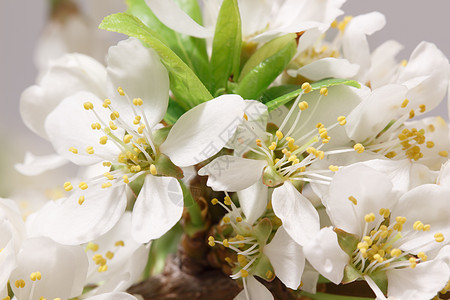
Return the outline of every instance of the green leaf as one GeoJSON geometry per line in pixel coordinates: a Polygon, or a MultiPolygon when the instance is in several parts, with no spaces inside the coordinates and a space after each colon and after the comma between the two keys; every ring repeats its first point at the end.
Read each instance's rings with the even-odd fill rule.
{"type": "Polygon", "coordinates": [[[230,76],[238,79],[239,73],[242,40],[241,25],[241,20],[237,0],[224,0],[220,9],[216,25],[211,58],[211,67],[215,85],[214,91],[228,87],[227,86],[227,82],[230,76]]]}
{"type": "Polygon", "coordinates": [[[266,281],[271,281],[276,278],[275,277],[275,272],[273,267],[268,257],[263,253],[261,253],[259,258],[255,261],[251,270],[252,275],[254,275],[258,276],[266,281]]]}
{"type": "Polygon", "coordinates": [[[186,111],[185,109],[172,99],[170,97],[168,107],[166,114],[164,118],[164,121],[170,125],[173,125],[186,111]]]}
{"type": "Polygon", "coordinates": [[[144,273],[144,278],[147,278],[153,275],[156,275],[162,272],[164,268],[166,260],[169,254],[176,253],[178,246],[180,240],[183,233],[182,226],[178,223],[176,225],[160,238],[152,242],[149,254],[149,258],[144,273]]]}
{"type": "Polygon", "coordinates": [[[387,294],[388,284],[388,279],[386,273],[387,272],[378,272],[370,274],[370,276],[380,289],[385,295],[387,294]]]}
{"type": "MultiPolygon", "coordinates": [[[[137,17],[148,27],[158,34],[160,40],[175,52],[195,73],[208,88],[211,83],[211,77],[205,40],[196,38],[179,33],[169,28],[162,23],[158,19],[147,5],[144,0],[127,0],[128,9],[127,12],[137,17]]],[[[202,21],[202,13],[197,0],[175,0],[184,11],[200,25],[202,21]]]]}
{"type": "Polygon", "coordinates": [[[175,96],[178,103],[185,109],[189,109],[201,103],[213,98],[207,89],[188,65],[184,62],[165,44],[158,38],[158,34],[144,24],[137,18],[131,15],[124,13],[118,13],[106,17],[102,22],[98,28],[118,32],[137,38],[155,50],[160,57],[162,62],[168,70],[170,79],[170,87],[175,96]]]}
{"type": "MultiPolygon", "coordinates": [[[[345,79],[329,78],[315,82],[311,84],[313,90],[319,90],[325,87],[327,88],[338,85],[344,85],[351,86],[357,88],[361,87],[357,81],[345,79]]],[[[303,90],[299,87],[298,89],[276,98],[267,102],[268,110],[271,111],[282,105],[287,103],[301,94],[303,90]]]]}
{"type": "Polygon", "coordinates": [[[272,232],[272,225],[271,221],[267,218],[263,218],[257,225],[253,226],[253,235],[257,240],[260,245],[264,246],[269,238],[272,232]]]}
{"type": "Polygon", "coordinates": [[[338,240],[339,245],[342,250],[350,257],[352,257],[353,253],[357,248],[357,246],[360,240],[357,236],[349,233],[345,231],[338,228],[333,228],[336,233],[338,240]]]}
{"type": "Polygon", "coordinates": [[[259,100],[263,103],[265,103],[269,102],[269,101],[282,96],[291,92],[298,90],[301,87],[298,85],[281,85],[279,86],[275,86],[270,88],[265,91],[264,91],[259,100]]]}
{"type": "Polygon", "coordinates": [[[262,47],[251,57],[244,67],[243,74],[240,79],[235,92],[240,95],[245,99],[257,99],[267,88],[283,71],[295,54],[297,49],[296,36],[295,34],[289,34],[273,40],[262,47]]]}
{"type": "Polygon", "coordinates": [[[346,296],[338,295],[323,293],[317,292],[319,293],[313,294],[303,291],[301,291],[301,295],[305,296],[313,300],[365,300],[374,299],[372,298],[358,297],[346,296]]]}

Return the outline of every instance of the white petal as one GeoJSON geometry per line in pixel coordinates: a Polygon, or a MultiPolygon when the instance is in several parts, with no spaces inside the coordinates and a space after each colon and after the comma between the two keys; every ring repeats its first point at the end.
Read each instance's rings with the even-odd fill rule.
{"type": "Polygon", "coordinates": [[[400,106],[406,97],[407,90],[405,86],[393,84],[381,87],[375,90],[354,109],[347,117],[347,123],[345,127],[347,133],[349,137],[356,141],[363,141],[376,135],[388,125],[391,120],[396,119],[400,111],[400,106]]]}
{"type": "Polygon", "coordinates": [[[407,85],[411,89],[408,94],[408,98],[410,101],[410,107],[418,107],[420,104],[425,103],[428,111],[430,110],[438,105],[447,92],[448,80],[450,69],[448,60],[442,52],[432,43],[421,42],[414,50],[406,66],[400,70],[399,76],[396,82],[407,85]],[[414,78],[418,78],[423,77],[427,79],[418,81],[419,85],[413,84],[408,84],[408,82],[414,82],[414,78]]]}
{"type": "Polygon", "coordinates": [[[0,287],[5,287],[9,279],[11,273],[16,266],[16,251],[14,243],[13,234],[11,227],[5,220],[0,220],[0,231],[2,232],[2,236],[0,238],[0,249],[3,249],[0,253],[0,267],[2,271],[0,274],[0,287]]]}
{"type": "Polygon", "coordinates": [[[233,136],[238,126],[242,121],[244,115],[245,101],[239,95],[224,95],[201,104],[195,107],[182,115],[170,131],[166,140],[160,147],[161,152],[167,155],[178,166],[183,167],[193,165],[205,160],[219,152],[233,136]]]}
{"type": "Polygon", "coordinates": [[[311,80],[315,81],[330,77],[341,78],[351,78],[357,74],[360,68],[359,65],[350,63],[347,59],[339,59],[330,57],[317,60],[298,69],[295,73],[290,70],[288,72],[289,75],[294,77],[300,75],[311,80]]]}
{"type": "Polygon", "coordinates": [[[372,88],[375,89],[382,86],[387,84],[393,80],[393,76],[397,73],[399,66],[395,58],[398,53],[403,49],[402,45],[396,41],[392,40],[388,40],[376,48],[373,52],[371,56],[371,64],[370,69],[368,75],[368,79],[372,88]]]}
{"type": "Polygon", "coordinates": [[[33,224],[26,224],[39,234],[47,236],[60,243],[65,244],[72,245],[84,243],[92,240],[105,233],[113,227],[124,212],[127,203],[125,186],[113,187],[105,189],[100,188],[100,184],[89,186],[86,191],[78,190],[74,191],[69,198],[59,200],[54,202],[50,202],[41,209],[33,219],[33,224]],[[79,196],[85,196],[85,201],[81,206],[78,202],[79,196]]]}
{"type": "Polygon", "coordinates": [[[254,184],[249,187],[238,192],[238,197],[240,205],[248,223],[253,225],[257,219],[266,211],[268,199],[268,187],[263,184],[262,180],[257,180],[254,184]]]}
{"type": "Polygon", "coordinates": [[[397,195],[393,190],[393,186],[391,181],[388,176],[364,165],[360,163],[357,163],[340,169],[334,176],[329,188],[329,194],[322,200],[335,227],[358,236],[362,236],[365,224],[364,218],[366,214],[374,213],[376,217],[375,224],[380,217],[378,213],[381,208],[390,208],[395,205],[397,199],[397,195]],[[350,195],[357,199],[357,205],[354,205],[349,199],[350,195]]]}
{"type": "Polygon", "coordinates": [[[243,290],[233,299],[236,300],[246,300],[250,299],[251,300],[255,299],[262,300],[272,300],[274,299],[272,295],[266,287],[255,279],[253,276],[249,276],[243,280],[246,280],[246,283],[248,295],[249,297],[246,296],[246,292],[247,291],[243,290]]]}
{"type": "Polygon", "coordinates": [[[226,155],[217,158],[198,171],[199,175],[204,176],[209,175],[207,185],[216,191],[237,191],[245,189],[249,187],[259,180],[261,181],[262,171],[267,164],[267,162],[263,160],[258,160],[248,159],[226,155]]]}
{"type": "Polygon", "coordinates": [[[87,298],[85,299],[88,300],[139,300],[136,297],[127,293],[121,292],[114,292],[110,293],[106,293],[99,295],[87,298]]]}
{"type": "Polygon", "coordinates": [[[302,277],[301,281],[303,284],[301,288],[304,291],[315,294],[317,291],[317,285],[320,274],[313,268],[309,262],[307,262],[303,271],[302,277]]]}
{"type": "Polygon", "coordinates": [[[67,159],[61,156],[56,154],[43,156],[34,156],[31,152],[26,152],[25,155],[24,162],[15,165],[15,169],[22,174],[29,176],[33,176],[38,175],[46,171],[55,169],[66,164],[68,161],[67,159]]]}
{"type": "Polygon", "coordinates": [[[304,197],[300,192],[298,192],[291,182],[287,181],[282,186],[275,188],[272,197],[272,204],[274,212],[278,218],[282,220],[284,227],[289,235],[300,245],[304,245],[315,236],[320,229],[318,213],[309,200],[304,197]]]}
{"type": "Polygon", "coordinates": [[[35,299],[42,296],[48,299],[53,299],[57,297],[65,299],[79,296],[82,292],[87,272],[88,263],[86,255],[82,247],[78,246],[67,246],[59,244],[48,238],[40,237],[38,238],[31,238],[24,241],[22,248],[18,256],[18,267],[13,272],[10,279],[11,282],[21,279],[25,281],[25,287],[18,290],[13,284],[12,287],[14,293],[24,299],[35,299]],[[41,272],[41,279],[34,284],[30,279],[31,272],[41,272]],[[34,285],[34,292],[32,287],[34,285]]]}
{"type": "MultiPolygon", "coordinates": [[[[116,160],[120,151],[114,143],[108,142],[104,145],[99,144],[99,139],[105,135],[101,130],[92,130],[91,124],[99,121],[94,115],[93,111],[88,111],[84,109],[83,104],[88,101],[92,103],[96,112],[104,122],[108,123],[110,116],[110,111],[102,107],[103,102],[93,94],[85,92],[80,92],[72,96],[64,99],[48,116],[45,123],[45,127],[50,140],[57,153],[76,164],[82,165],[93,164],[105,160],[116,160]],[[85,149],[91,145],[94,149],[94,154],[88,154],[85,149]],[[74,147],[78,150],[78,154],[71,153],[68,148],[74,147]]],[[[124,131],[120,128],[112,132],[121,139],[124,131]]]]}
{"type": "Polygon", "coordinates": [[[367,14],[357,16],[350,21],[345,30],[343,37],[343,51],[344,57],[352,63],[360,65],[361,68],[358,75],[358,79],[365,82],[365,78],[370,66],[370,51],[366,36],[370,35],[384,27],[386,21],[384,15],[378,12],[372,12],[367,14]]]}
{"type": "Polygon", "coordinates": [[[183,194],[180,185],[176,179],[171,177],[164,177],[154,176],[150,174],[146,176],[141,192],[140,192],[133,209],[132,220],[132,234],[135,240],[141,243],[146,243],[153,239],[159,238],[177,223],[181,217],[183,210],[183,194]]]}
{"type": "Polygon", "coordinates": [[[441,185],[447,188],[450,188],[450,160],[443,164],[443,165],[440,171],[439,178],[437,182],[441,185]]]}
{"type": "Polygon", "coordinates": [[[87,91],[92,93],[101,98],[105,97],[106,70],[100,63],[88,56],[80,54],[68,54],[50,63],[48,69],[37,83],[37,85],[31,86],[22,93],[20,101],[20,110],[23,121],[34,132],[45,138],[47,137],[44,127],[44,121],[48,114],[65,98],[80,91],[87,91]]]}
{"type": "Polygon", "coordinates": [[[436,295],[446,284],[449,278],[450,270],[446,264],[439,260],[430,261],[418,264],[414,269],[410,268],[394,269],[390,270],[386,274],[388,278],[388,296],[403,299],[419,300],[424,299],[430,299],[436,295]]]}
{"type": "Polygon", "coordinates": [[[120,96],[117,90],[120,86],[130,99],[139,98],[143,99],[143,104],[139,109],[135,108],[141,116],[140,109],[144,110],[148,125],[151,128],[162,120],[166,112],[169,98],[169,78],[167,70],[162,64],[159,57],[153,49],[144,47],[140,41],[130,37],[129,39],[119,42],[117,46],[110,47],[107,55],[108,93],[112,101],[112,107],[120,112],[122,117],[126,123],[130,123],[134,120],[135,116],[132,111],[132,107],[126,97],[120,96]]]}
{"type": "Polygon", "coordinates": [[[305,264],[305,259],[302,247],[295,242],[286,232],[283,227],[280,227],[275,234],[271,242],[264,247],[263,253],[266,254],[274,268],[276,276],[289,288],[296,290],[300,285],[303,271],[305,264]]]}
{"type": "Polygon", "coordinates": [[[197,23],[192,19],[172,0],[147,0],[145,1],[152,11],[164,25],[175,31],[191,36],[200,38],[204,38],[211,37],[214,33],[213,31],[206,28],[202,26],[197,23]]]}
{"type": "Polygon", "coordinates": [[[415,188],[402,196],[399,200],[397,206],[390,212],[394,216],[404,216],[407,220],[403,226],[404,230],[404,236],[407,233],[414,234],[414,238],[407,239],[403,244],[402,238],[398,241],[401,245],[400,248],[406,251],[414,248],[414,253],[421,251],[427,252],[433,249],[439,248],[443,245],[434,241],[434,234],[439,232],[443,234],[447,242],[450,237],[450,208],[448,204],[448,197],[450,190],[434,184],[426,184],[415,188]],[[431,226],[430,231],[415,232],[412,230],[415,221],[420,221],[431,226]]]}
{"type": "Polygon", "coordinates": [[[316,270],[322,275],[337,285],[342,281],[345,266],[349,263],[350,258],[339,246],[336,233],[333,231],[332,227],[327,227],[320,230],[320,232],[310,240],[310,242],[303,247],[303,250],[307,259],[316,270]]]}

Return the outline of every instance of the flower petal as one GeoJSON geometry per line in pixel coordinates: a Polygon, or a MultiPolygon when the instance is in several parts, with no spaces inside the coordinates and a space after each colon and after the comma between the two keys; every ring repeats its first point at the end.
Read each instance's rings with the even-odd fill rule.
{"type": "Polygon", "coordinates": [[[171,228],[180,220],[183,210],[183,195],[181,187],[177,180],[171,177],[163,177],[155,176],[148,174],[145,179],[144,184],[140,192],[133,209],[132,220],[132,235],[135,240],[141,243],[146,243],[151,240],[159,238],[171,228]]]}
{"type": "Polygon", "coordinates": [[[386,273],[388,280],[388,296],[400,299],[409,299],[413,300],[430,299],[434,297],[446,284],[449,278],[450,270],[447,264],[439,260],[434,260],[418,264],[414,269],[410,268],[394,269],[387,271],[386,273]]]}
{"type": "Polygon", "coordinates": [[[287,233],[283,227],[281,226],[275,234],[271,242],[264,247],[263,253],[266,254],[274,268],[276,276],[288,287],[295,290],[299,288],[305,264],[305,259],[302,247],[295,242],[287,233]]]}
{"type": "Polygon", "coordinates": [[[340,59],[334,58],[328,57],[330,58],[323,58],[315,61],[302,67],[295,71],[293,70],[288,70],[288,74],[293,77],[300,75],[313,81],[321,80],[322,79],[331,77],[338,78],[351,78],[357,74],[360,68],[359,65],[350,63],[347,59],[340,59]]]}
{"type": "Polygon", "coordinates": [[[217,158],[198,171],[199,175],[204,176],[209,175],[207,185],[216,191],[237,191],[245,189],[249,187],[259,180],[261,181],[262,172],[263,168],[267,165],[267,161],[248,159],[226,155],[217,158]]]}
{"type": "Polygon", "coordinates": [[[238,197],[240,205],[248,223],[253,225],[257,219],[266,211],[268,199],[268,187],[263,184],[262,180],[257,180],[254,184],[249,187],[238,192],[238,197]]]}
{"type": "Polygon", "coordinates": [[[213,31],[198,24],[189,16],[172,0],[145,0],[145,1],[152,11],[158,18],[162,23],[171,29],[178,32],[195,37],[201,38],[205,38],[212,37],[214,33],[213,31]]]}
{"type": "Polygon", "coordinates": [[[20,111],[23,121],[32,131],[45,138],[47,137],[44,127],[44,121],[47,116],[63,99],[80,91],[87,91],[92,93],[101,98],[105,97],[106,71],[104,67],[99,62],[88,56],[80,54],[68,54],[52,62],[35,85],[28,88],[22,93],[20,101],[20,111]]]}
{"type": "MultiPolygon", "coordinates": [[[[91,124],[99,121],[94,115],[93,111],[88,111],[84,109],[83,104],[88,101],[94,105],[94,109],[103,122],[108,122],[110,117],[110,111],[102,107],[103,102],[93,94],[86,92],[81,92],[64,99],[48,116],[45,123],[45,127],[50,141],[58,154],[68,159],[76,164],[83,165],[93,164],[105,160],[116,160],[120,151],[113,142],[108,142],[104,145],[99,143],[100,138],[105,135],[101,130],[92,130],[91,124]],[[94,148],[94,154],[88,154],[85,149],[90,146],[94,148]],[[72,153],[69,148],[74,147],[78,150],[77,154],[72,153]]],[[[112,132],[121,139],[124,131],[120,128],[112,132]]]]}
{"type": "Polygon", "coordinates": [[[282,220],[284,228],[291,237],[293,239],[300,245],[304,245],[315,236],[320,229],[319,220],[319,216],[316,210],[308,199],[307,199],[299,192],[296,189],[291,182],[286,181],[282,186],[275,188],[272,197],[272,204],[274,212],[278,218],[282,220]]]}
{"type": "Polygon", "coordinates": [[[312,238],[303,248],[306,258],[319,273],[334,283],[338,284],[342,281],[345,266],[349,263],[350,257],[339,247],[337,236],[331,227],[327,227],[320,230],[317,235],[312,238]]]}
{"type": "Polygon", "coordinates": [[[88,242],[100,236],[110,230],[117,222],[125,210],[127,202],[125,186],[114,187],[102,189],[99,184],[94,184],[84,191],[80,190],[74,191],[69,198],[50,202],[42,208],[32,220],[32,223],[27,223],[27,228],[36,235],[47,236],[60,243],[70,245],[74,245],[88,242]],[[85,197],[84,203],[81,206],[78,202],[80,195],[85,197]]]}
{"type": "Polygon", "coordinates": [[[112,107],[120,112],[125,122],[131,124],[135,118],[130,101],[136,98],[142,98],[143,104],[140,108],[135,108],[138,114],[141,115],[141,109],[144,111],[146,119],[146,125],[152,128],[163,119],[167,109],[169,98],[169,78],[167,70],[160,61],[159,57],[153,49],[144,47],[140,41],[130,37],[129,39],[119,42],[117,46],[110,47],[108,52],[107,61],[107,66],[108,82],[107,80],[108,93],[112,101],[112,107]],[[117,89],[121,87],[129,99],[119,95],[117,89]]]}
{"type": "Polygon", "coordinates": [[[272,300],[274,299],[272,295],[268,289],[262,284],[252,276],[248,276],[248,277],[244,279],[246,282],[244,285],[244,290],[243,290],[233,299],[236,300],[246,300],[251,299],[268,300],[272,300]],[[245,288],[245,284],[246,284],[247,290],[246,292],[245,288]],[[248,293],[248,298],[246,294],[246,293],[248,293]]]}
{"type": "Polygon", "coordinates": [[[41,174],[49,170],[52,170],[60,167],[66,164],[68,161],[67,159],[61,156],[56,154],[41,156],[36,156],[29,152],[25,153],[24,163],[15,164],[15,169],[22,174],[28,176],[33,176],[41,174]]]}
{"type": "Polygon", "coordinates": [[[237,128],[242,121],[244,115],[245,101],[239,95],[223,95],[207,102],[200,104],[182,115],[172,128],[169,133],[166,140],[160,147],[161,152],[167,155],[177,166],[184,167],[196,164],[203,161],[219,152],[233,136],[237,128]]]}
{"type": "Polygon", "coordinates": [[[18,256],[18,266],[13,272],[10,278],[11,283],[21,279],[25,281],[25,286],[19,290],[13,284],[11,287],[16,295],[21,295],[21,299],[34,299],[38,296],[48,299],[53,299],[58,297],[62,299],[67,299],[81,295],[85,281],[88,265],[87,257],[82,247],[61,245],[46,237],[38,237],[25,240],[18,256]],[[37,284],[33,284],[30,278],[30,274],[34,272],[41,272],[41,278],[37,284]]]}
{"type": "Polygon", "coordinates": [[[398,53],[403,49],[402,45],[396,41],[392,40],[388,40],[379,46],[372,52],[371,59],[371,64],[370,69],[368,75],[368,79],[372,88],[375,89],[391,82],[398,71],[399,65],[395,58],[398,53]]]}
{"type": "Polygon", "coordinates": [[[137,300],[139,299],[130,294],[123,292],[113,292],[109,293],[106,293],[98,295],[91,297],[85,299],[87,300],[137,300]]]}

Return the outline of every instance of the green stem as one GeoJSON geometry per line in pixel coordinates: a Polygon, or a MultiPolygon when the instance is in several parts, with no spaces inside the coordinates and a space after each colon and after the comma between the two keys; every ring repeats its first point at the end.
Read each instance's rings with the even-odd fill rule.
{"type": "Polygon", "coordinates": [[[314,300],[367,300],[372,299],[374,298],[356,297],[348,296],[338,295],[323,293],[317,292],[319,293],[313,294],[310,293],[303,291],[302,290],[301,295],[305,296],[314,300]]]}
{"type": "Polygon", "coordinates": [[[187,225],[186,231],[190,235],[194,234],[195,232],[203,230],[205,227],[205,223],[202,217],[201,213],[201,209],[197,202],[194,199],[188,187],[180,179],[179,182],[183,191],[184,201],[184,205],[188,212],[190,216],[190,221],[187,225]]]}

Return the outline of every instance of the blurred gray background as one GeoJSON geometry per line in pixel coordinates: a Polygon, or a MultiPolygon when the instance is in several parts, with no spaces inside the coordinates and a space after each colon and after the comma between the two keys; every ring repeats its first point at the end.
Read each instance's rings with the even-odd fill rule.
{"type": "MultiPolygon", "coordinates": [[[[27,87],[33,84],[37,75],[33,60],[33,50],[48,14],[47,1],[43,0],[0,0],[0,138],[1,142],[0,153],[0,196],[3,196],[19,182],[25,185],[34,179],[20,177],[13,168],[13,164],[22,161],[26,149],[36,154],[44,154],[52,152],[50,146],[44,141],[32,133],[22,124],[19,113],[19,100],[21,92],[27,87]]],[[[387,25],[383,30],[374,34],[369,40],[372,49],[386,40],[395,39],[405,46],[398,59],[407,58],[416,45],[423,40],[434,43],[450,58],[450,38],[448,32],[450,25],[450,18],[447,14],[450,10],[450,0],[434,0],[430,1],[416,0],[348,0],[343,8],[347,15],[356,15],[376,10],[382,12],[387,17],[387,25]]],[[[435,114],[447,115],[447,108],[443,106],[435,114]]],[[[106,6],[109,0],[103,0],[106,6]]]]}

